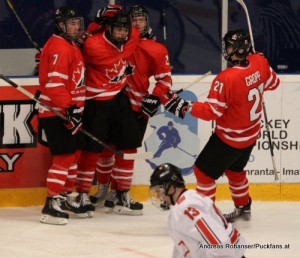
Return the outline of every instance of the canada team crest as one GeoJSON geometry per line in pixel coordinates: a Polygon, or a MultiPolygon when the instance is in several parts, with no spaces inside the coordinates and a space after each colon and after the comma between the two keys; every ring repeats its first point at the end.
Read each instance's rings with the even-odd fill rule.
{"type": "Polygon", "coordinates": [[[119,83],[126,78],[127,75],[131,75],[133,73],[134,67],[128,64],[127,63],[127,62],[121,59],[118,63],[113,65],[114,67],[111,69],[106,69],[106,75],[109,79],[110,83],[119,83]]]}

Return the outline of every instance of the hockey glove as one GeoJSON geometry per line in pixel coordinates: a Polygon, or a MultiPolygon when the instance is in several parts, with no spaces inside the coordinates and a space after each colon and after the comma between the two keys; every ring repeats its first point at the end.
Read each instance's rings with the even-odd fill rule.
{"type": "Polygon", "coordinates": [[[122,8],[122,6],[117,4],[113,5],[114,4],[110,4],[105,7],[98,10],[96,14],[95,20],[94,20],[97,24],[105,26],[109,25],[110,22],[114,17],[122,8]]]}
{"type": "Polygon", "coordinates": [[[166,110],[172,113],[176,116],[183,119],[184,118],[188,108],[189,104],[190,103],[181,98],[176,94],[173,92],[171,91],[168,93],[170,97],[168,101],[164,105],[166,110]]]}
{"type": "Polygon", "coordinates": [[[156,41],[156,36],[153,31],[152,28],[149,27],[147,32],[146,33],[143,37],[151,40],[156,41]]]}
{"type": "Polygon", "coordinates": [[[145,95],[142,100],[142,111],[148,118],[152,117],[156,114],[161,103],[159,97],[158,97],[154,95],[148,94],[150,95],[145,95]]]}
{"type": "Polygon", "coordinates": [[[73,105],[66,109],[65,110],[67,120],[64,124],[72,133],[72,135],[74,135],[78,133],[82,125],[82,121],[80,108],[76,105],[73,105]]]}

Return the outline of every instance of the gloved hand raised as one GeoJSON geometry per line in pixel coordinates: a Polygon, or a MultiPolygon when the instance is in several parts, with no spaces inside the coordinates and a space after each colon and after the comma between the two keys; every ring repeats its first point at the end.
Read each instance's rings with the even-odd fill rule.
{"type": "Polygon", "coordinates": [[[169,98],[169,99],[164,105],[166,110],[172,113],[176,116],[183,119],[184,118],[188,108],[189,104],[190,103],[186,101],[178,96],[178,95],[171,91],[168,92],[169,98]]]}
{"type": "Polygon", "coordinates": [[[148,118],[152,117],[156,114],[161,103],[159,97],[158,97],[154,95],[148,94],[143,97],[142,104],[142,111],[148,118]]]}
{"type": "Polygon", "coordinates": [[[72,131],[72,135],[74,135],[78,133],[82,125],[82,120],[80,108],[76,105],[73,105],[66,109],[65,108],[66,118],[69,120],[64,123],[64,124],[68,129],[72,131]]]}
{"type": "Polygon", "coordinates": [[[112,19],[113,19],[116,14],[122,10],[122,6],[117,4],[110,4],[105,7],[98,10],[96,14],[95,20],[94,20],[97,24],[107,26],[112,19]]]}

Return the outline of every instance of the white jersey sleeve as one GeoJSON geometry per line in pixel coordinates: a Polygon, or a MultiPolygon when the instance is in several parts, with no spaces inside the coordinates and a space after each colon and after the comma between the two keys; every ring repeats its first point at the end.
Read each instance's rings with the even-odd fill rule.
{"type": "Polygon", "coordinates": [[[185,257],[194,258],[198,257],[209,258],[219,257],[228,258],[238,258],[243,256],[245,252],[245,248],[237,248],[247,244],[245,240],[235,228],[231,224],[227,223],[225,219],[221,213],[210,199],[199,194],[194,190],[188,190],[179,198],[175,206],[172,207],[168,223],[169,234],[172,238],[174,242],[173,258],[180,258],[185,257]]]}

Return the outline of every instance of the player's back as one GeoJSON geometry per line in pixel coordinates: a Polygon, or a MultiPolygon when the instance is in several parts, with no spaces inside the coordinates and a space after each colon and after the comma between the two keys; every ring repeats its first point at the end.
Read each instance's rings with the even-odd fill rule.
{"type": "Polygon", "coordinates": [[[260,131],[260,124],[262,113],[262,105],[263,93],[270,81],[275,79],[266,59],[258,54],[248,55],[249,64],[246,66],[234,66],[223,71],[218,75],[214,81],[219,83],[221,93],[218,93],[217,97],[218,101],[225,103],[226,106],[222,116],[216,120],[217,125],[216,132],[225,142],[234,147],[246,147],[254,143],[260,131]]]}

